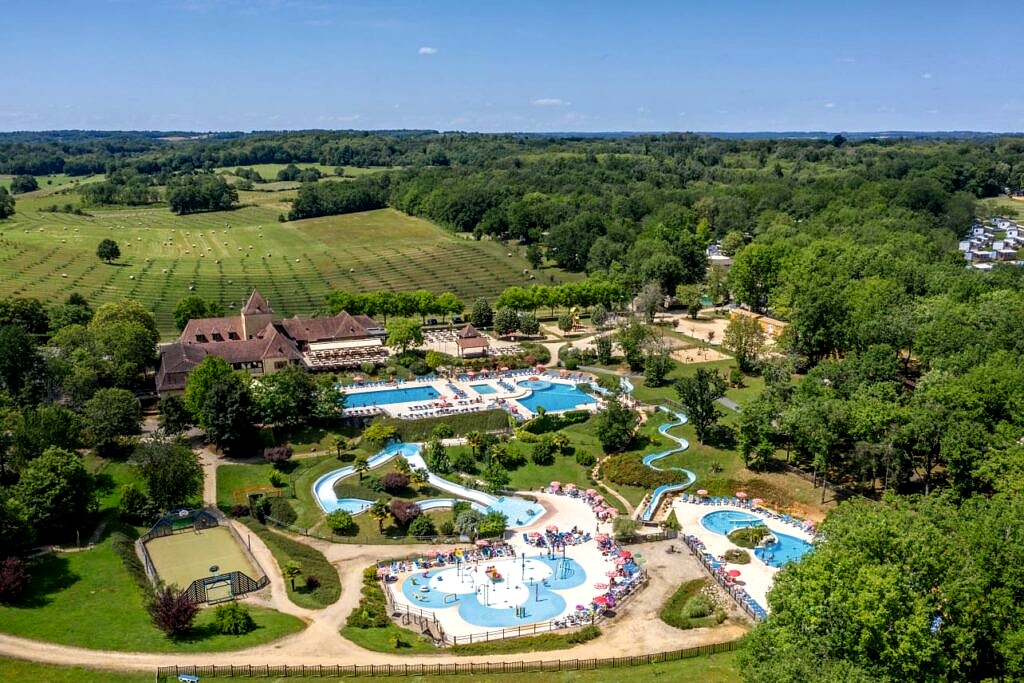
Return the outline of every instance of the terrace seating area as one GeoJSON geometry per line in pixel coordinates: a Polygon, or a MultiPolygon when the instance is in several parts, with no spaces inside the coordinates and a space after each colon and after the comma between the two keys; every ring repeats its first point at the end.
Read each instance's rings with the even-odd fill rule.
{"type": "Polygon", "coordinates": [[[482,399],[474,399],[458,400],[453,403],[436,403],[416,405],[404,411],[397,413],[397,417],[411,419],[477,412],[495,408],[493,403],[484,403],[482,399]]]}
{"type": "Polygon", "coordinates": [[[380,345],[364,347],[337,349],[311,350],[304,352],[303,358],[307,366],[313,369],[334,369],[352,367],[358,367],[365,363],[382,364],[388,356],[388,350],[380,345]]]}
{"type": "Polygon", "coordinates": [[[679,499],[683,502],[698,505],[721,506],[728,506],[744,508],[769,518],[783,522],[812,535],[816,534],[816,528],[815,523],[809,520],[805,520],[780,513],[760,505],[760,499],[749,500],[736,497],[710,497],[691,494],[682,494],[679,499]]]}

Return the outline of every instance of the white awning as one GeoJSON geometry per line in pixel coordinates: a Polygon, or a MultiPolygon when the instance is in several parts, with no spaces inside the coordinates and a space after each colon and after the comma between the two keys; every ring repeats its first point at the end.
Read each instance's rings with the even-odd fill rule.
{"type": "Polygon", "coordinates": [[[311,343],[309,348],[310,352],[360,348],[367,347],[378,347],[382,345],[382,339],[376,338],[365,338],[356,340],[342,341],[321,342],[311,343]]]}

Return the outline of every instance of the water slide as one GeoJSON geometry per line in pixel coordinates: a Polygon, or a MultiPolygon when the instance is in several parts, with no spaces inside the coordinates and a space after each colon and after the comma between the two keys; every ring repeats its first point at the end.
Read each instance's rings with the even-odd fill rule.
{"type": "Polygon", "coordinates": [[[687,479],[682,483],[661,485],[653,491],[650,501],[643,510],[640,517],[641,521],[651,521],[660,501],[665,494],[687,488],[694,483],[696,476],[693,472],[686,469],[677,467],[661,468],[653,464],[658,460],[683,451],[689,448],[689,442],[684,438],[671,435],[667,431],[687,423],[687,418],[684,414],[671,410],[668,406],[660,405],[659,409],[674,417],[674,421],[663,424],[659,429],[660,433],[667,438],[676,442],[677,446],[664,451],[648,454],[642,460],[643,464],[657,471],[678,471],[687,479]]]}
{"type": "MultiPolygon", "coordinates": [[[[371,470],[402,454],[414,469],[425,469],[428,473],[428,483],[436,488],[469,501],[472,508],[483,513],[493,509],[506,514],[510,527],[521,526],[538,518],[544,511],[542,506],[517,497],[507,496],[498,498],[484,492],[454,483],[430,471],[421,454],[421,444],[397,442],[388,446],[368,460],[371,470]]],[[[327,473],[316,480],[312,486],[313,497],[324,512],[328,513],[341,509],[356,515],[372,506],[372,501],[353,498],[338,499],[334,487],[337,482],[356,473],[353,466],[346,466],[327,473]]],[[[450,508],[459,500],[453,498],[436,498],[416,502],[422,510],[450,508]]]]}

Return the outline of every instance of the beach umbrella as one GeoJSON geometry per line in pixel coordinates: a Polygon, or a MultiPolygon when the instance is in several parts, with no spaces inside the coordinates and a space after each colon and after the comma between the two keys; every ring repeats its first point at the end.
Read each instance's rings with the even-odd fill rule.
{"type": "Polygon", "coordinates": [[[490,545],[490,541],[486,539],[480,539],[476,541],[476,545],[479,547],[485,547],[490,545]]]}
{"type": "Polygon", "coordinates": [[[541,372],[543,372],[546,368],[546,366],[542,364],[537,364],[536,367],[537,370],[541,372]]]}
{"type": "Polygon", "coordinates": [[[559,488],[561,487],[561,483],[557,481],[554,481],[550,482],[550,487],[553,488],[559,488]]]}
{"type": "Polygon", "coordinates": [[[356,383],[360,383],[364,381],[364,378],[360,376],[357,376],[353,378],[356,383]]]}
{"type": "Polygon", "coordinates": [[[632,553],[630,551],[626,550],[621,550],[619,554],[619,557],[627,558],[631,558],[632,557],[632,553]]]}
{"type": "Polygon", "coordinates": [[[618,566],[622,566],[629,563],[630,561],[629,559],[620,557],[615,559],[615,564],[618,566]]]}
{"type": "Polygon", "coordinates": [[[594,588],[597,589],[601,590],[608,589],[609,585],[606,583],[600,582],[594,584],[594,588]]]}
{"type": "Polygon", "coordinates": [[[740,571],[736,569],[731,569],[726,572],[728,576],[735,578],[741,575],[740,571]]]}
{"type": "Polygon", "coordinates": [[[541,535],[539,532],[535,531],[529,533],[529,536],[532,537],[537,538],[535,537],[540,537],[541,535]]]}
{"type": "Polygon", "coordinates": [[[605,575],[610,578],[618,576],[618,572],[614,570],[610,570],[605,572],[605,575]]]}
{"type": "Polygon", "coordinates": [[[549,532],[553,533],[557,533],[559,528],[555,525],[550,525],[545,529],[549,532]]]}
{"type": "Polygon", "coordinates": [[[579,604],[575,607],[576,611],[585,611],[586,609],[585,605],[579,604]]]}
{"type": "Polygon", "coordinates": [[[567,489],[568,488],[572,488],[573,489],[577,488],[577,485],[574,483],[570,482],[566,484],[567,489]]]}
{"type": "Polygon", "coordinates": [[[751,502],[755,505],[760,505],[764,503],[763,499],[759,498],[754,498],[751,502]]]}
{"type": "Polygon", "coordinates": [[[706,496],[709,492],[705,489],[698,489],[696,493],[701,496],[706,496]]]}
{"type": "Polygon", "coordinates": [[[568,373],[569,372],[565,369],[563,368],[559,370],[559,374],[561,377],[565,377],[568,373]]]}
{"type": "Polygon", "coordinates": [[[593,496],[597,493],[596,490],[591,488],[592,489],[588,489],[584,492],[589,496],[593,496]]]}
{"type": "Polygon", "coordinates": [[[735,493],[736,498],[744,499],[747,497],[747,493],[742,491],[740,491],[735,493]]]}
{"type": "Polygon", "coordinates": [[[599,605],[605,605],[608,601],[608,596],[602,595],[594,598],[592,602],[599,605]]]}
{"type": "Polygon", "coordinates": [[[597,501],[603,501],[604,499],[603,495],[598,494],[594,496],[594,500],[597,501]]]}
{"type": "Polygon", "coordinates": [[[600,541],[605,541],[609,539],[609,535],[606,533],[600,533],[596,535],[595,540],[600,541]]]}

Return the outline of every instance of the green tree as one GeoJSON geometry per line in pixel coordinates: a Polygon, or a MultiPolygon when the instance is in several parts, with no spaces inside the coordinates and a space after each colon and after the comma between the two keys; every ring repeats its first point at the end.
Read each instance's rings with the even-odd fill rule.
{"type": "Polygon", "coordinates": [[[676,289],[675,297],[682,305],[686,306],[688,315],[692,319],[696,319],[703,305],[703,292],[700,286],[691,284],[689,285],[679,285],[676,289]]]}
{"type": "Polygon", "coordinates": [[[650,349],[644,356],[644,381],[646,386],[653,387],[659,387],[665,385],[668,374],[673,370],[675,363],[670,356],[669,349],[664,344],[660,344],[655,347],[650,349]]]}
{"type": "Polygon", "coordinates": [[[751,316],[740,314],[734,314],[731,318],[725,329],[722,341],[724,347],[733,353],[741,370],[746,373],[752,372],[757,366],[764,352],[765,346],[765,336],[759,321],[751,316]]]}
{"type": "Polygon", "coordinates": [[[523,312],[519,314],[519,319],[518,323],[520,332],[524,335],[529,336],[536,336],[540,331],[540,324],[535,314],[531,312],[523,312]]]}
{"type": "Polygon", "coordinates": [[[355,535],[358,531],[358,525],[348,511],[342,510],[336,510],[325,516],[325,523],[332,532],[338,535],[345,536],[355,535]]]}
{"type": "Polygon", "coordinates": [[[739,301],[748,305],[757,312],[764,312],[769,304],[769,296],[779,283],[782,266],[782,252],[773,246],[755,243],[745,247],[737,254],[729,271],[729,281],[733,292],[739,301]]]}
{"type": "Polygon", "coordinates": [[[38,406],[8,413],[3,425],[7,432],[6,438],[0,440],[0,455],[0,480],[13,480],[16,473],[30,461],[40,455],[48,448],[53,446],[71,451],[79,446],[81,427],[81,421],[75,413],[62,406],[51,404],[42,404],[38,406]]]}
{"type": "Polygon", "coordinates": [[[480,536],[491,538],[497,538],[502,536],[506,530],[508,521],[506,515],[497,511],[490,511],[480,521],[477,530],[480,536]]]}
{"type": "Polygon", "coordinates": [[[166,396],[161,398],[158,404],[160,429],[166,434],[173,436],[183,433],[193,426],[193,419],[180,396],[166,396]]]}
{"type": "Polygon", "coordinates": [[[89,441],[96,450],[102,452],[108,450],[124,437],[132,436],[138,434],[142,416],[141,404],[132,392],[122,389],[99,389],[84,405],[83,416],[84,425],[89,441]]]}
{"type": "Polygon", "coordinates": [[[11,179],[10,188],[10,193],[17,194],[31,192],[39,189],[38,183],[35,177],[31,175],[16,175],[11,179]]]}
{"type": "Polygon", "coordinates": [[[15,199],[8,191],[5,187],[0,186],[0,220],[6,219],[15,214],[15,199]]]}
{"type": "Polygon", "coordinates": [[[388,503],[385,499],[378,499],[372,503],[368,511],[370,517],[378,523],[378,532],[383,534],[383,528],[384,522],[391,518],[391,512],[388,503]]]}
{"type": "Polygon", "coordinates": [[[45,362],[36,349],[36,345],[29,333],[20,326],[5,325],[0,327],[0,389],[16,400],[30,402],[41,392],[46,373],[45,362]]]}
{"type": "Polygon", "coordinates": [[[213,386],[234,373],[230,365],[220,357],[208,354],[188,375],[183,398],[184,406],[195,419],[199,421],[209,394],[213,386]]]}
{"type": "Polygon", "coordinates": [[[706,437],[721,415],[716,401],[725,394],[726,382],[717,371],[700,367],[695,374],[675,381],[675,389],[690,423],[694,426],[699,441],[702,445],[706,437]]]}
{"type": "Polygon", "coordinates": [[[125,300],[100,306],[86,328],[96,351],[104,365],[106,373],[117,387],[131,388],[136,385],[145,369],[153,364],[156,357],[156,347],[159,337],[154,315],[137,301],[125,300]]]}
{"type": "Polygon", "coordinates": [[[381,447],[385,445],[393,439],[397,437],[397,429],[392,425],[377,421],[371,424],[364,430],[363,437],[366,441],[375,447],[381,447]]]}
{"type": "Polygon", "coordinates": [[[612,350],[613,344],[610,336],[603,334],[595,337],[593,341],[597,362],[602,365],[610,365],[612,358],[612,350]]]}
{"type": "Polygon", "coordinates": [[[239,375],[233,374],[219,380],[210,387],[200,415],[199,423],[204,429],[209,440],[226,453],[232,453],[250,443],[253,436],[253,425],[256,416],[248,386],[239,375]]]}
{"type": "Polygon", "coordinates": [[[741,231],[733,230],[726,234],[722,239],[720,243],[720,252],[726,256],[732,256],[739,252],[746,244],[746,239],[741,231]]]}
{"type": "Polygon", "coordinates": [[[96,251],[97,257],[109,264],[113,261],[119,259],[121,254],[119,246],[114,240],[105,237],[99,244],[96,251]]]}
{"type": "Polygon", "coordinates": [[[282,568],[283,575],[288,578],[290,582],[291,590],[295,591],[295,579],[303,574],[303,568],[300,562],[296,560],[288,560],[282,568]]]}
{"type": "Polygon", "coordinates": [[[537,269],[543,264],[543,253],[540,247],[535,244],[531,244],[527,247],[526,254],[526,258],[532,269],[537,269]]]}
{"type": "Polygon", "coordinates": [[[397,319],[388,324],[386,345],[399,348],[400,352],[404,353],[411,347],[419,346],[424,343],[421,325],[417,322],[410,319],[397,319]]]}
{"type": "Polygon", "coordinates": [[[493,319],[493,312],[489,303],[483,298],[477,298],[474,302],[470,315],[470,322],[475,326],[481,328],[487,328],[491,326],[493,319]]]}
{"type": "Polygon", "coordinates": [[[616,452],[625,450],[632,440],[638,417],[637,413],[623,405],[617,398],[612,398],[607,401],[605,409],[594,418],[594,431],[605,452],[616,452]]]}
{"type": "Polygon", "coordinates": [[[479,531],[480,525],[484,518],[484,515],[477,511],[472,509],[468,509],[459,512],[456,516],[455,521],[455,528],[460,534],[474,538],[479,531]]]}
{"type": "Polygon", "coordinates": [[[136,447],[132,460],[146,484],[149,497],[161,510],[168,510],[186,504],[198,498],[202,491],[204,474],[197,455],[188,445],[178,440],[162,439],[153,439],[142,442],[136,447]]]}
{"type": "Polygon", "coordinates": [[[660,283],[652,281],[644,285],[635,297],[635,308],[643,317],[645,323],[651,324],[657,311],[663,307],[664,297],[663,291],[660,283]]]}
{"type": "Polygon", "coordinates": [[[183,330],[187,324],[189,320],[225,316],[224,308],[217,302],[209,302],[201,296],[196,294],[188,294],[177,302],[173,313],[176,326],[178,330],[183,330]]]}
{"type": "Polygon", "coordinates": [[[262,422],[290,427],[305,423],[313,413],[316,394],[316,385],[313,377],[298,365],[289,365],[276,372],[261,377],[258,381],[254,381],[251,387],[253,402],[262,422]]]}
{"type": "Polygon", "coordinates": [[[88,472],[77,454],[52,446],[22,469],[20,478],[13,490],[14,497],[23,509],[27,523],[34,529],[39,540],[65,540],[70,529],[83,530],[90,517],[96,510],[93,478],[88,472]]]}
{"type": "Polygon", "coordinates": [[[597,330],[602,330],[608,319],[608,312],[604,305],[600,304],[596,304],[591,311],[591,321],[597,330]]]}
{"type": "Polygon", "coordinates": [[[511,334],[519,328],[519,316],[516,311],[509,307],[502,307],[497,310],[493,320],[494,330],[499,336],[503,336],[511,334]]]}
{"type": "Polygon", "coordinates": [[[435,536],[437,532],[433,521],[427,515],[421,515],[413,519],[409,525],[408,532],[410,536],[421,538],[426,538],[435,536]]]}
{"type": "Polygon", "coordinates": [[[499,493],[507,487],[510,481],[509,473],[495,457],[484,472],[484,477],[488,491],[495,494],[499,493]]]}
{"type": "Polygon", "coordinates": [[[615,335],[617,341],[631,370],[640,370],[643,365],[643,354],[646,346],[653,336],[650,328],[639,319],[631,317],[620,326],[615,335]]]}

